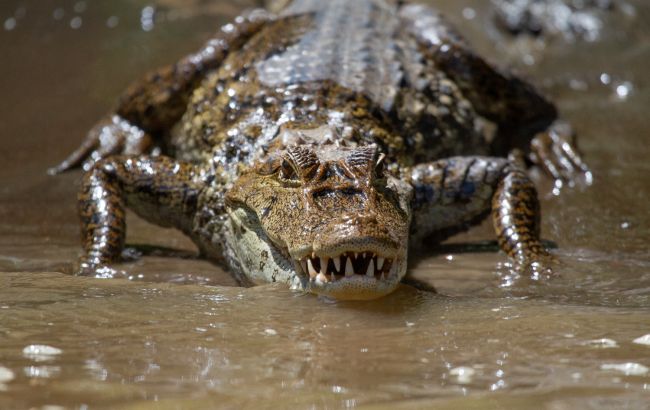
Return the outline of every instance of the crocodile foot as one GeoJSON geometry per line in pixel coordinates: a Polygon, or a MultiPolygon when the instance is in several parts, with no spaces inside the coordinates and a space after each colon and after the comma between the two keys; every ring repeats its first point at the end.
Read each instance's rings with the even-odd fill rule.
{"type": "Polygon", "coordinates": [[[573,130],[567,122],[557,121],[546,131],[535,136],[531,143],[531,149],[530,158],[532,162],[540,167],[556,181],[556,186],[560,187],[566,184],[573,186],[581,182],[587,185],[591,185],[592,181],[592,176],[591,172],[586,164],[582,159],[573,142],[574,138],[573,130]]]}

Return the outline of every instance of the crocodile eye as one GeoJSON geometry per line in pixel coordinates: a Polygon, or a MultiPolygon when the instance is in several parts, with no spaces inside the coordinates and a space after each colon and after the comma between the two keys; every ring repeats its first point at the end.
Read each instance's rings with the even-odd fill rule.
{"type": "Polygon", "coordinates": [[[288,160],[284,159],[283,160],[281,164],[279,173],[279,177],[284,180],[297,181],[298,177],[295,171],[295,170],[288,160]]]}

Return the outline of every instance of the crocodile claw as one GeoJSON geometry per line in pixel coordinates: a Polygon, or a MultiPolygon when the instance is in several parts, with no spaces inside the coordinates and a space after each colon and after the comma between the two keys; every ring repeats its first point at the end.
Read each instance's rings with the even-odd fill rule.
{"type": "Polygon", "coordinates": [[[546,132],[538,134],[531,142],[531,149],[530,158],[532,162],[539,166],[550,176],[556,181],[556,186],[560,187],[566,183],[571,187],[581,182],[587,185],[591,185],[592,181],[592,176],[591,172],[586,164],[582,159],[573,142],[574,138],[574,133],[570,126],[564,122],[558,121],[551,126],[546,132]]]}

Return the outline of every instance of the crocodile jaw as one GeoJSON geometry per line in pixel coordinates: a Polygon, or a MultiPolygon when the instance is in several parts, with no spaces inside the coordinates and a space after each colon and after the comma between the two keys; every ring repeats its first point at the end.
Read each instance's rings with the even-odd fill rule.
{"type": "Polygon", "coordinates": [[[302,278],[308,275],[309,279],[306,290],[312,293],[343,300],[366,300],[378,298],[392,292],[396,288],[406,272],[406,255],[398,257],[393,256],[389,258],[370,252],[356,252],[350,251],[332,257],[313,255],[295,261],[294,265],[302,278]]]}
{"type": "Polygon", "coordinates": [[[406,249],[399,252],[370,247],[374,250],[361,251],[357,249],[342,250],[340,245],[330,250],[320,248],[318,254],[312,251],[306,256],[291,257],[289,250],[271,240],[259,223],[256,214],[244,208],[230,209],[224,231],[226,246],[226,257],[232,270],[236,272],[241,282],[256,285],[275,282],[284,283],[294,289],[342,300],[367,300],[379,298],[395,290],[406,272],[406,249]]]}

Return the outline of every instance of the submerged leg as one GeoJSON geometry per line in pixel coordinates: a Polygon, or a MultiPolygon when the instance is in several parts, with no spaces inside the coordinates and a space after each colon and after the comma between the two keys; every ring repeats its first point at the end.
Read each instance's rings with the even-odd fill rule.
{"type": "Polygon", "coordinates": [[[126,231],[125,220],[125,207],[129,208],[145,219],[162,226],[178,228],[187,234],[191,234],[193,217],[197,207],[198,196],[202,185],[200,175],[193,165],[178,162],[166,157],[149,157],[145,156],[133,157],[116,156],[99,161],[84,176],[78,199],[78,205],[81,222],[84,253],[80,260],[79,273],[88,275],[103,274],[110,274],[109,264],[118,260],[123,249],[126,231]]]}
{"type": "Polygon", "coordinates": [[[549,255],[540,240],[540,210],[535,188],[525,172],[506,159],[486,157],[456,157],[417,166],[412,169],[410,181],[415,190],[415,194],[412,205],[413,212],[412,237],[418,244],[425,238],[433,237],[440,241],[473,225],[478,223],[491,213],[494,227],[500,248],[522,267],[533,266],[540,263],[545,266],[549,255]]]}
{"type": "Polygon", "coordinates": [[[133,84],[122,94],[114,111],[101,120],[88,134],[81,146],[59,165],[50,169],[50,173],[60,173],[84,163],[87,170],[98,160],[113,154],[138,155],[152,152],[157,147],[161,147],[166,133],[180,120],[186,109],[191,93],[208,72],[218,68],[229,52],[240,48],[269,20],[269,15],[262,10],[255,10],[246,16],[237,18],[234,23],[224,26],[218,34],[204,45],[197,53],[190,55],[171,65],[155,70],[133,84]]]}
{"type": "MultiPolygon", "coordinates": [[[[506,156],[511,149],[519,149],[526,153],[534,151],[531,141],[537,133],[549,132],[558,126],[556,108],[531,85],[512,74],[495,68],[473,52],[461,36],[434,10],[427,6],[413,4],[404,6],[399,11],[406,24],[407,29],[417,40],[426,59],[431,61],[458,85],[464,95],[471,103],[478,114],[497,124],[499,129],[496,140],[492,142],[495,154],[506,156]]],[[[562,177],[573,179],[586,172],[586,167],[577,154],[575,148],[571,148],[574,158],[582,164],[571,171],[564,173],[562,177]]],[[[545,169],[553,178],[558,177],[545,169]]]]}

